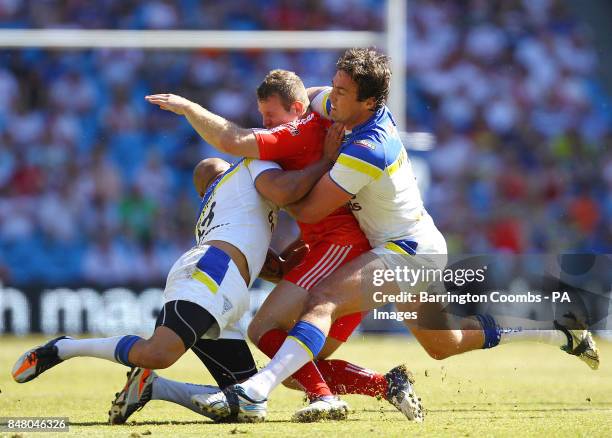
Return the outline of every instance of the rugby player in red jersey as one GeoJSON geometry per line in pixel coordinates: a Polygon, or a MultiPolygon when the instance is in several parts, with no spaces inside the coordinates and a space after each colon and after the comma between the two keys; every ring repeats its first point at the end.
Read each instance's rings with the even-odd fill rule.
{"type": "MultiPolygon", "coordinates": [[[[182,97],[168,94],[148,96],[146,100],[165,109],[185,116],[202,137],[218,149],[226,153],[278,162],[285,170],[300,170],[321,158],[328,128],[332,130],[327,140],[341,142],[344,131],[340,124],[330,128],[331,122],[309,110],[309,100],[303,83],[295,73],[282,70],[275,70],[269,73],[257,90],[258,106],[266,129],[242,129],[182,97]]],[[[316,224],[298,223],[302,232],[301,239],[308,248],[306,255],[299,264],[286,273],[259,310],[249,328],[249,338],[270,358],[274,355],[299,317],[308,295],[308,290],[337,269],[370,249],[370,245],[347,205],[340,207],[316,224]]],[[[339,319],[332,326],[327,342],[316,363],[310,362],[292,376],[306,391],[312,403],[294,414],[295,421],[315,421],[329,418],[346,419],[347,405],[332,394],[354,393],[386,398],[392,402],[396,392],[412,393],[411,377],[402,365],[383,375],[340,360],[324,360],[348,338],[361,321],[362,313],[354,313],[339,319]]]]}

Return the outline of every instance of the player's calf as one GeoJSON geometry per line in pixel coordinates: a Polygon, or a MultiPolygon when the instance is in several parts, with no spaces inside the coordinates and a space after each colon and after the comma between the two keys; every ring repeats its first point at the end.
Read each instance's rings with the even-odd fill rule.
{"type": "Polygon", "coordinates": [[[64,336],[51,340],[46,344],[29,350],[18,359],[13,368],[13,378],[19,383],[24,383],[37,377],[44,372],[64,361],[76,357],[94,357],[109,360],[123,365],[132,366],[128,358],[130,351],[135,344],[144,340],[138,336],[128,335],[105,338],[75,339],[64,336]]]}
{"type": "Polygon", "coordinates": [[[135,344],[129,353],[129,359],[130,363],[138,367],[152,369],[163,369],[167,368],[176,362],[185,353],[185,346],[180,337],[171,330],[165,327],[158,327],[152,337],[135,344]]]}
{"type": "MultiPolygon", "coordinates": [[[[463,332],[460,330],[427,330],[411,329],[412,333],[431,358],[438,360],[442,360],[465,351],[476,349],[476,347],[466,349],[463,345],[463,332]]],[[[480,333],[474,332],[475,337],[480,333]]],[[[482,340],[478,345],[482,346],[482,340]]]]}
{"type": "Polygon", "coordinates": [[[61,362],[74,357],[94,357],[111,361],[127,366],[157,369],[169,367],[189,348],[197,342],[212,326],[217,321],[206,309],[193,303],[185,301],[171,301],[166,303],[156,325],[156,331],[150,339],[146,340],[134,335],[117,336],[106,338],[76,339],[64,337],[57,338],[42,346],[36,347],[26,352],[18,359],[13,368],[13,379],[19,383],[30,381],[61,362]]]}
{"type": "Polygon", "coordinates": [[[127,366],[138,366],[152,368],[166,368],[176,361],[185,351],[181,339],[166,329],[171,334],[157,331],[150,340],[144,340],[138,336],[130,335],[105,338],[75,339],[64,336],[51,340],[46,344],[27,351],[16,361],[12,372],[14,380],[21,384],[34,379],[44,372],[66,360],[77,357],[94,357],[109,360],[127,366]],[[171,336],[175,336],[177,342],[172,342],[171,336]]]}

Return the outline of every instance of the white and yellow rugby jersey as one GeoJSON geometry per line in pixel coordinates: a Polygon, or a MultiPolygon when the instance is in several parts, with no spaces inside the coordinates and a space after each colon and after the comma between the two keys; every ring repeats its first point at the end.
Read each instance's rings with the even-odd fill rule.
{"type": "Polygon", "coordinates": [[[242,159],[234,164],[211,184],[204,195],[195,229],[196,242],[198,246],[212,240],[218,240],[227,242],[238,248],[244,255],[248,263],[251,285],[258,276],[265,260],[273,229],[276,225],[278,208],[267,201],[258,193],[255,187],[255,179],[264,171],[270,169],[281,169],[275,162],[247,159],[242,159]]]}
{"type": "Polygon", "coordinates": [[[407,239],[415,234],[418,223],[426,214],[414,174],[405,149],[401,141],[393,119],[387,107],[379,109],[368,121],[347,133],[340,150],[340,154],[330,173],[331,179],[344,190],[354,196],[350,202],[353,212],[373,248],[392,241],[407,239]]]}

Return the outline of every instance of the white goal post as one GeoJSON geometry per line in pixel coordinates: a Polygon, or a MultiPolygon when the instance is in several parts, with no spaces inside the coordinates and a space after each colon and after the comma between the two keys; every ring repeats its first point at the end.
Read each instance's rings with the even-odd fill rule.
{"type": "Polygon", "coordinates": [[[387,0],[386,15],[386,29],[384,33],[364,31],[194,31],[172,30],[96,30],[74,29],[0,29],[0,48],[26,48],[30,47],[54,49],[136,48],[161,50],[176,49],[200,49],[204,48],[219,49],[266,49],[271,50],[294,49],[324,49],[328,50],[374,46],[384,49],[392,61],[392,79],[389,106],[395,117],[400,129],[405,129],[406,101],[405,97],[406,25],[406,0],[387,0]]]}

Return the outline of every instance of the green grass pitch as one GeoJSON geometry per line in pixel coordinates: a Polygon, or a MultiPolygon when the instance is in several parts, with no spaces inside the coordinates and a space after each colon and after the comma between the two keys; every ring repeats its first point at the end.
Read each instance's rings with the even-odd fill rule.
{"type": "MultiPolygon", "coordinates": [[[[400,363],[407,363],[417,378],[416,388],[428,412],[424,424],[409,423],[387,402],[360,396],[344,396],[352,409],[348,421],[311,424],[290,423],[291,414],[303,404],[301,393],[282,388],[274,392],[269,403],[269,420],[263,424],[217,425],[179,406],[155,400],[131,418],[132,422],[122,426],[108,426],[106,422],[111,399],[124,383],[126,368],[103,360],[78,358],[62,364],[29,383],[20,385],[13,382],[9,373],[14,361],[25,349],[43,342],[42,338],[0,337],[0,417],[25,416],[63,416],[71,418],[70,433],[45,434],[21,433],[16,436],[115,436],[119,437],[160,436],[187,436],[210,437],[231,435],[261,437],[275,436],[324,437],[342,436],[361,437],[423,436],[476,437],[501,436],[576,437],[612,437],[612,344],[599,341],[602,358],[601,370],[593,371],[577,359],[547,345],[531,344],[504,345],[494,350],[473,352],[442,361],[433,360],[413,341],[406,337],[382,336],[363,337],[356,335],[335,356],[384,372],[400,363]]],[[[167,377],[197,383],[212,383],[212,379],[193,355],[189,353],[174,366],[159,373],[167,377]]],[[[262,355],[256,353],[259,366],[267,363],[262,355]]],[[[0,435],[7,437],[16,435],[5,432],[0,435]]]]}

